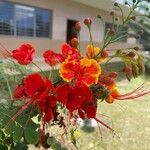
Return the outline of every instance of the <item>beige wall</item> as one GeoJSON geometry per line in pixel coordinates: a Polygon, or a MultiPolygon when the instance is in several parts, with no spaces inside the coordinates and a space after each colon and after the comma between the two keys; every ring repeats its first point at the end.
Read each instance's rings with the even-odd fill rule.
{"type": "MultiPolygon", "coordinates": [[[[67,19],[73,19],[81,21],[83,27],[81,31],[81,41],[83,41],[81,46],[82,50],[82,52],[84,52],[86,45],[89,40],[89,36],[87,31],[87,27],[83,24],[83,20],[87,17],[91,17],[92,19],[96,18],[97,14],[100,14],[105,18],[103,19],[110,22],[111,20],[109,17],[109,13],[95,8],[80,4],[81,3],[74,2],[70,0],[8,0],[6,1],[14,2],[27,5],[32,6],[49,9],[53,10],[53,24],[52,39],[46,38],[40,38],[24,37],[4,36],[0,35],[0,43],[4,45],[8,50],[11,50],[16,48],[22,43],[32,43],[36,49],[38,55],[43,53],[44,50],[49,49],[54,49],[57,53],[58,51],[59,53],[61,44],[66,41],[66,39],[67,19]]],[[[103,25],[101,24],[96,20],[95,20],[92,26],[92,32],[94,39],[95,42],[96,40],[97,45],[99,45],[97,42],[102,41],[103,35],[103,25]]],[[[116,47],[123,48],[129,47],[133,47],[133,44],[129,45],[125,43],[117,43],[117,45],[111,45],[110,44],[109,49],[115,49],[116,47]]]]}
{"type": "MultiPolygon", "coordinates": [[[[52,39],[44,38],[21,37],[0,36],[0,42],[8,49],[13,49],[17,47],[22,43],[24,42],[28,42],[33,43],[34,46],[40,51],[46,49],[52,48],[57,50],[55,51],[59,51],[59,46],[60,48],[61,43],[66,41],[67,20],[68,19],[74,19],[83,22],[84,18],[89,17],[94,18],[92,19],[96,18],[97,14],[102,14],[100,15],[104,16],[105,20],[110,21],[110,18],[108,18],[108,13],[101,10],[74,2],[70,0],[8,0],[11,2],[17,2],[17,3],[29,5],[53,10],[53,24],[52,39]]],[[[93,22],[92,31],[94,41],[99,42],[97,41],[102,41],[103,35],[103,26],[101,23],[100,25],[98,21],[93,22]]],[[[86,26],[82,23],[83,27],[80,35],[82,41],[89,41],[89,37],[86,26]]]]}

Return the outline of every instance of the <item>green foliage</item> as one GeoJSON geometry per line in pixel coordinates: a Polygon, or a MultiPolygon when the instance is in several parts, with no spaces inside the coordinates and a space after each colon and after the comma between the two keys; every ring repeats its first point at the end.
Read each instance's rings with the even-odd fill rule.
{"type": "Polygon", "coordinates": [[[0,62],[0,103],[4,102],[8,104],[10,104],[10,101],[6,101],[9,99],[12,99],[12,90],[17,84],[18,83],[21,81],[24,76],[32,72],[32,70],[28,69],[27,68],[20,65],[11,60],[5,60],[0,62]]]}
{"type": "MultiPolygon", "coordinates": [[[[31,107],[27,110],[20,116],[17,117],[15,121],[10,119],[17,113],[18,109],[12,109],[14,110],[8,109],[7,109],[3,107],[3,108],[0,109],[1,123],[1,128],[7,136],[8,136],[12,137],[13,141],[15,144],[18,143],[22,142],[22,141],[28,145],[29,144],[37,144],[39,139],[37,129],[39,128],[39,124],[35,123],[32,119],[34,117],[35,113],[31,112],[33,111],[31,107]]],[[[0,135],[3,136],[3,134],[0,135]]]]}

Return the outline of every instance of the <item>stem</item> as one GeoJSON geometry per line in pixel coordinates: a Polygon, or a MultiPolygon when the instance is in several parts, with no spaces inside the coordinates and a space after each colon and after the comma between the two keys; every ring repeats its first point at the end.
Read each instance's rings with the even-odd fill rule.
{"type": "Polygon", "coordinates": [[[79,43],[78,47],[79,53],[81,51],[80,48],[81,48],[80,41],[80,33],[78,31],[77,35],[78,33],[79,43]]]}
{"type": "Polygon", "coordinates": [[[45,73],[36,63],[32,62],[32,64],[38,68],[42,73],[46,78],[46,74],[45,73]]]}
{"type": "Polygon", "coordinates": [[[94,47],[94,43],[92,38],[91,27],[88,27],[90,36],[90,40],[93,47],[94,47]]]}
{"type": "Polygon", "coordinates": [[[93,53],[95,58],[94,45],[94,44],[91,31],[91,26],[88,26],[88,28],[90,36],[90,41],[93,48],[93,53]]]}
{"type": "Polygon", "coordinates": [[[124,23],[124,14],[122,8],[118,5],[117,7],[120,9],[122,17],[121,16],[122,20],[122,23],[124,23]]]}
{"type": "Polygon", "coordinates": [[[113,43],[121,39],[125,39],[124,38],[128,36],[126,35],[122,35],[124,36],[121,36],[117,38],[110,42],[111,43],[113,43]]]}
{"type": "MultiPolygon", "coordinates": [[[[98,18],[102,23],[103,24],[103,30],[105,30],[105,24],[103,18],[98,18]]],[[[104,39],[105,39],[106,36],[107,36],[108,33],[108,31],[106,33],[104,33],[104,39]]],[[[101,23],[99,22],[99,23],[101,23]]],[[[105,41],[105,40],[104,40],[105,41]]]]}
{"type": "Polygon", "coordinates": [[[11,88],[9,82],[7,78],[5,78],[9,92],[11,99],[12,101],[13,99],[13,97],[11,88]]]}
{"type": "Polygon", "coordinates": [[[49,79],[51,79],[52,75],[52,67],[50,67],[49,79]]]}
{"type": "MultiPolygon", "coordinates": [[[[13,100],[13,96],[11,88],[9,82],[7,78],[7,75],[5,75],[3,76],[6,81],[7,85],[7,86],[11,100],[13,100]]],[[[4,71],[4,68],[3,69],[4,71]]]]}
{"type": "Polygon", "coordinates": [[[14,116],[13,114],[13,116],[9,122],[8,122],[4,128],[7,128],[12,122],[16,120],[17,117],[29,107],[29,105],[31,105],[33,103],[34,99],[31,99],[31,100],[24,104],[20,110],[18,111],[17,112],[14,116]]]}

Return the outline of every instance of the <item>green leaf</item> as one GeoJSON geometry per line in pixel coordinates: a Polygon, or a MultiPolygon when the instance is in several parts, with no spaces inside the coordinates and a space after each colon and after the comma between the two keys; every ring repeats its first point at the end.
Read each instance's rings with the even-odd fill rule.
{"type": "Polygon", "coordinates": [[[24,143],[17,143],[14,148],[16,150],[28,150],[28,146],[24,143]]]}
{"type": "Polygon", "coordinates": [[[13,121],[10,125],[5,128],[5,133],[8,134],[8,135],[13,133],[16,127],[15,121],[14,123],[13,121]]]}
{"type": "Polygon", "coordinates": [[[39,137],[39,133],[33,129],[28,127],[28,128],[25,129],[24,134],[25,139],[29,144],[33,144],[34,145],[38,143],[39,137]]]}
{"type": "Polygon", "coordinates": [[[0,130],[0,138],[1,140],[5,138],[5,136],[3,132],[3,131],[0,130]]]}
{"type": "Polygon", "coordinates": [[[0,145],[0,150],[8,150],[8,147],[3,145],[0,145]]]}
{"type": "Polygon", "coordinates": [[[14,142],[18,143],[18,141],[19,143],[23,135],[23,129],[21,127],[17,126],[16,127],[13,134],[13,138],[14,142]]]}

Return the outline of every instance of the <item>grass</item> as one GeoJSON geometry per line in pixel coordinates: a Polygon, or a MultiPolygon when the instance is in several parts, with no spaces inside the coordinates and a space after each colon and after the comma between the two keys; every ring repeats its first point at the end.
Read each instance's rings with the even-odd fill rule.
{"type": "MultiPolygon", "coordinates": [[[[79,147],[80,150],[86,150],[90,149],[97,150],[105,149],[110,150],[149,150],[150,148],[150,96],[146,96],[136,100],[130,101],[119,101],[112,103],[114,104],[99,103],[99,112],[108,116],[109,116],[109,118],[100,116],[99,114],[99,118],[109,124],[113,123],[113,129],[114,129],[116,133],[115,137],[107,128],[101,127],[102,133],[102,138],[95,133],[91,134],[86,134],[82,132],[81,135],[79,147]]],[[[119,87],[122,93],[123,92],[124,93],[132,90],[141,84],[145,79],[142,78],[138,78],[133,81],[129,83],[125,80],[118,82],[119,87]]],[[[149,79],[147,78],[146,78],[147,81],[149,79]]]]}

